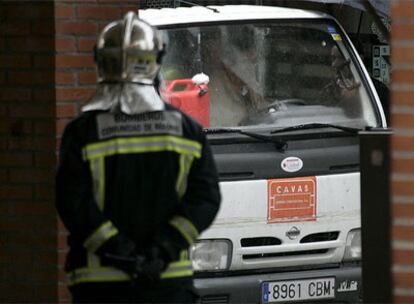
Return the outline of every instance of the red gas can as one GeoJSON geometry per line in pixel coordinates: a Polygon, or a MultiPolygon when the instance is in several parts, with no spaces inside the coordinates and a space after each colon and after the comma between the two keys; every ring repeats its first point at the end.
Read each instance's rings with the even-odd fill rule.
{"type": "Polygon", "coordinates": [[[209,127],[210,123],[209,115],[210,115],[209,97],[208,86],[205,84],[195,85],[191,79],[178,79],[174,80],[165,81],[165,86],[161,90],[161,97],[167,102],[181,110],[195,119],[205,128],[209,127]]]}

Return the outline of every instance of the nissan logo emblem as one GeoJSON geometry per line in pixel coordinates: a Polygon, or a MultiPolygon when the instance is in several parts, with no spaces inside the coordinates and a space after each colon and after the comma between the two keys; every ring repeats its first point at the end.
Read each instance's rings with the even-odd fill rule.
{"type": "Polygon", "coordinates": [[[286,236],[291,240],[293,240],[297,238],[300,234],[300,230],[295,226],[294,226],[286,232],[286,236]]]}

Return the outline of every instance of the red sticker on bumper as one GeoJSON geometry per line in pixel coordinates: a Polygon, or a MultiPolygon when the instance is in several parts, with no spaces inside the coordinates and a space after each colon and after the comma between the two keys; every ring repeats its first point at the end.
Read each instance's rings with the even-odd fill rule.
{"type": "Polygon", "coordinates": [[[305,177],[303,178],[281,179],[268,180],[268,213],[267,222],[270,223],[293,222],[302,221],[312,221],[316,220],[316,177],[305,177]]]}

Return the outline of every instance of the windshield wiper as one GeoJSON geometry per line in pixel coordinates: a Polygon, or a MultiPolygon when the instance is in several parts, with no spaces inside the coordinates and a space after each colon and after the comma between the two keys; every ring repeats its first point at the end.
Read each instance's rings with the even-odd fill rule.
{"type": "Polygon", "coordinates": [[[345,132],[357,135],[360,131],[366,130],[364,129],[350,127],[347,127],[333,124],[321,123],[310,123],[308,124],[301,124],[271,131],[270,133],[273,134],[286,132],[300,130],[305,130],[323,128],[331,128],[341,130],[345,132]]]}
{"type": "Polygon", "coordinates": [[[272,136],[265,135],[252,132],[244,131],[240,129],[226,128],[215,128],[211,129],[204,129],[205,134],[218,134],[231,133],[235,133],[245,135],[259,140],[265,142],[269,142],[274,143],[277,149],[280,150],[285,150],[287,146],[286,142],[279,139],[277,139],[272,136]]]}
{"type": "Polygon", "coordinates": [[[188,1],[181,0],[177,0],[177,2],[183,3],[188,5],[195,6],[199,6],[210,10],[216,13],[221,13],[217,9],[202,5],[192,2],[188,1]]]}

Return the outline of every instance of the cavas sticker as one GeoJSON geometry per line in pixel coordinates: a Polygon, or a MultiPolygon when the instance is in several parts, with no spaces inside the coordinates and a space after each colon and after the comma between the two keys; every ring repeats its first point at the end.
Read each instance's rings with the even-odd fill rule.
{"type": "Polygon", "coordinates": [[[276,179],[268,180],[268,210],[267,223],[299,222],[304,221],[316,221],[316,208],[317,204],[316,197],[316,177],[312,177],[307,177],[283,179],[276,179]]]}

